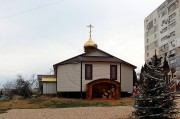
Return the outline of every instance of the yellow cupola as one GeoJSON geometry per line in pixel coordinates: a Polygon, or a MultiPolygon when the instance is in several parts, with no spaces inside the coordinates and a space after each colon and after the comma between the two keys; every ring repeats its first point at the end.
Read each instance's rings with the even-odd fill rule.
{"type": "Polygon", "coordinates": [[[90,27],[90,31],[89,34],[90,32],[90,37],[88,41],[84,44],[84,52],[88,52],[94,49],[97,49],[97,44],[93,42],[93,41],[91,37],[91,28],[92,28],[94,27],[90,24],[90,25],[86,27],[90,27]]]}

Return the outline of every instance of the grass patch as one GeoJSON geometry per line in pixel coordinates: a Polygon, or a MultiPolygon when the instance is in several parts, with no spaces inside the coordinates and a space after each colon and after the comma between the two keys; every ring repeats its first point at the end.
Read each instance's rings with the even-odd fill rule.
{"type": "Polygon", "coordinates": [[[44,101],[43,98],[28,98],[30,99],[26,99],[28,104],[39,104],[43,102],[44,101]]]}
{"type": "Polygon", "coordinates": [[[71,103],[63,103],[55,104],[54,107],[57,108],[63,108],[76,107],[107,107],[112,106],[107,103],[91,103],[93,104],[89,103],[84,103],[86,102],[82,103],[83,102],[80,103],[75,102],[71,103]]]}
{"type": "Polygon", "coordinates": [[[129,106],[133,104],[133,100],[130,98],[122,98],[119,100],[91,100],[73,99],[66,98],[50,97],[46,97],[42,96],[44,97],[34,97],[22,100],[7,100],[1,101],[0,106],[1,107],[9,109],[15,109],[19,108],[26,109],[49,108],[61,108],[78,107],[104,107],[121,106],[129,106]]]}
{"type": "Polygon", "coordinates": [[[107,107],[112,106],[109,102],[105,102],[97,101],[93,102],[79,99],[73,99],[57,98],[30,98],[32,99],[28,99],[27,102],[29,104],[34,104],[39,105],[39,108],[62,108],[77,107],[94,107],[92,106],[97,107],[107,107]]]}
{"type": "Polygon", "coordinates": [[[0,100],[0,102],[7,102],[11,101],[7,99],[5,100],[0,100]]]}

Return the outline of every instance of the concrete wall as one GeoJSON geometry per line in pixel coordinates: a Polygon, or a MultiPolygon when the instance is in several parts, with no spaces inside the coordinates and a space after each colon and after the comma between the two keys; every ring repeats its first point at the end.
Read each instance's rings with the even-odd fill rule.
{"type": "Polygon", "coordinates": [[[145,18],[144,25],[144,31],[145,35],[144,39],[145,49],[145,59],[146,61],[151,58],[154,54],[155,49],[157,50],[157,54],[161,56],[162,55],[164,55],[164,53],[168,53],[172,48],[171,47],[171,42],[178,37],[180,37],[180,31],[179,33],[180,25],[180,18],[179,11],[180,13],[179,5],[177,5],[178,7],[173,10],[170,11],[169,9],[174,3],[178,4],[179,0],[167,0],[164,2],[148,16],[145,18]],[[152,46],[152,44],[151,43],[155,41],[157,41],[157,46],[152,46]],[[169,44],[167,46],[167,48],[162,49],[161,46],[162,48],[165,44],[169,44]],[[175,20],[176,24],[172,27],[171,25],[175,20]],[[152,27],[148,29],[149,24],[151,24],[151,27],[153,24],[153,27],[152,27]],[[175,32],[175,35],[171,35],[172,32],[175,32]],[[157,27],[155,30],[152,28],[157,27]],[[174,14],[174,15],[172,18],[171,16],[174,14]],[[149,55],[149,56],[147,55],[148,53],[149,55]],[[148,49],[146,48],[149,47],[148,49]],[[148,39],[148,43],[147,41],[148,39]],[[152,24],[151,23],[152,21],[152,24]]]}
{"type": "Polygon", "coordinates": [[[145,54],[145,60],[147,60],[153,56],[155,52],[155,49],[158,49],[158,36],[159,38],[158,29],[158,20],[157,18],[158,14],[156,9],[155,11],[153,11],[146,19],[145,17],[144,24],[144,38],[145,54]]]}
{"type": "Polygon", "coordinates": [[[180,54],[178,51],[178,50],[180,46],[180,21],[180,0],[167,0],[164,2],[156,9],[149,15],[145,18],[144,25],[144,31],[145,35],[144,39],[145,49],[145,60],[147,63],[154,54],[155,48],[157,51],[158,58],[159,57],[164,57],[166,53],[167,55],[167,59],[170,65],[170,67],[176,68],[176,70],[179,70],[180,69],[179,62],[179,58],[180,54]],[[153,46],[153,42],[154,42],[157,41],[157,46],[153,46]],[[157,27],[155,30],[154,27],[157,27]]]}

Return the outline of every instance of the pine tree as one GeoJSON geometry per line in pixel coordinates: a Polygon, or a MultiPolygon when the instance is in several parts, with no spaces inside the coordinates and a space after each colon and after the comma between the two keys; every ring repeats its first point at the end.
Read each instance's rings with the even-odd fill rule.
{"type": "Polygon", "coordinates": [[[170,68],[169,67],[165,57],[163,65],[161,63],[161,58],[158,58],[156,54],[156,52],[154,56],[151,60],[143,69],[141,73],[142,74],[143,82],[138,86],[139,90],[139,94],[135,97],[134,109],[135,107],[134,115],[139,118],[142,119],[158,119],[167,118],[172,116],[178,113],[178,109],[176,109],[175,94],[176,93],[170,92],[170,84],[166,84],[166,82],[163,77],[164,77],[164,69],[170,68]]]}

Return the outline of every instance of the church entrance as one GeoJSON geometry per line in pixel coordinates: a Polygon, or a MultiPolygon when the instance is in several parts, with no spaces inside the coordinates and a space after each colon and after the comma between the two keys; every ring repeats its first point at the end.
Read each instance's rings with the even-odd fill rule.
{"type": "Polygon", "coordinates": [[[99,80],[95,80],[91,82],[86,85],[86,99],[119,99],[120,97],[120,83],[114,80],[108,79],[97,79],[99,80]]]}

